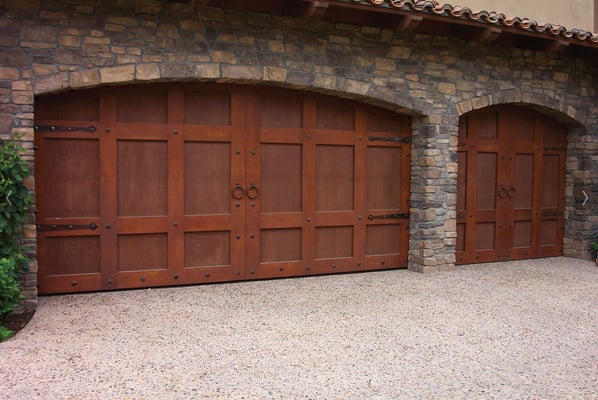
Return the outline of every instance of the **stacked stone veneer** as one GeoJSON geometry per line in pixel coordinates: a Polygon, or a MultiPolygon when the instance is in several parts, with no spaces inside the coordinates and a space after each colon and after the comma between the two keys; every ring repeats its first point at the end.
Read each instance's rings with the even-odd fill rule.
{"type": "MultiPolygon", "coordinates": [[[[566,210],[565,255],[589,259],[589,239],[598,228],[598,69],[592,62],[545,53],[465,42],[460,40],[365,27],[208,8],[195,4],[170,3],[153,0],[0,0],[0,138],[18,138],[27,150],[26,159],[34,163],[33,139],[34,103],[35,96],[53,92],[96,86],[137,82],[199,80],[277,85],[350,97],[413,115],[412,173],[409,265],[412,270],[427,271],[452,269],[455,261],[456,227],[457,138],[459,117],[470,111],[501,103],[524,103],[544,110],[569,127],[566,190],[566,210]],[[577,193],[584,188],[593,198],[583,207],[577,193]]],[[[27,308],[35,307],[37,265],[34,260],[24,282],[27,308]]],[[[33,219],[25,229],[24,236],[35,261],[35,227],[33,219]]],[[[33,191],[33,177],[28,182],[33,191]]]]}

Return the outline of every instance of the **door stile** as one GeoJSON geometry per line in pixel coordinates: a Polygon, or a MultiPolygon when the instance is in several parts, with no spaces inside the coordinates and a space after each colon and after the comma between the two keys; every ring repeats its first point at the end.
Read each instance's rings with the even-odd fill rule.
{"type": "Polygon", "coordinates": [[[302,125],[304,132],[302,160],[303,158],[302,173],[302,209],[303,213],[302,244],[302,259],[306,274],[314,274],[318,272],[314,264],[315,260],[315,225],[314,220],[315,216],[316,190],[316,146],[315,139],[316,117],[316,103],[315,98],[305,96],[303,102],[302,125]]]}
{"type": "Polygon", "coordinates": [[[502,113],[498,113],[498,126],[497,149],[499,157],[497,180],[497,194],[496,199],[498,204],[497,223],[499,229],[496,236],[497,242],[497,259],[506,261],[511,259],[511,254],[514,230],[513,227],[514,222],[512,213],[513,207],[513,200],[510,196],[509,193],[514,184],[514,180],[515,169],[513,160],[517,153],[515,149],[517,145],[517,141],[516,132],[513,131],[513,127],[510,123],[513,116],[502,113]]]}
{"type": "Polygon", "coordinates": [[[470,229],[469,212],[469,179],[471,168],[471,158],[469,142],[469,116],[459,118],[459,129],[457,155],[458,159],[457,188],[457,245],[455,251],[455,257],[458,264],[463,263],[471,258],[470,251],[471,248],[468,242],[470,229]]]}
{"type": "Polygon", "coordinates": [[[180,196],[184,191],[184,98],[182,90],[172,90],[168,91],[168,103],[167,107],[168,117],[168,127],[167,131],[168,139],[168,213],[169,217],[168,226],[168,275],[163,283],[178,284],[184,274],[184,203],[184,196],[180,196]]]}
{"type": "Polygon", "coordinates": [[[359,107],[355,111],[355,142],[354,146],[355,162],[354,171],[355,171],[354,194],[354,211],[353,224],[354,228],[353,243],[353,252],[352,269],[357,270],[365,269],[366,265],[366,225],[367,217],[366,213],[367,193],[367,136],[368,132],[367,119],[368,116],[365,108],[359,107]]]}
{"type": "MultiPolygon", "coordinates": [[[[537,118],[535,120],[535,127],[538,137],[534,150],[535,156],[535,162],[534,166],[535,170],[534,179],[534,213],[532,229],[533,230],[532,241],[533,257],[538,257],[543,256],[540,247],[540,239],[542,232],[542,201],[543,179],[544,173],[543,168],[545,137],[544,123],[541,119],[537,118]]],[[[559,187],[564,187],[564,182],[559,183],[559,187]]]]}
{"type": "MultiPolygon", "coordinates": [[[[238,90],[231,90],[231,123],[232,129],[230,142],[231,144],[231,178],[229,186],[232,188],[238,183],[244,184],[246,180],[246,166],[248,161],[248,157],[247,149],[250,138],[247,133],[248,127],[249,105],[248,99],[244,91],[238,90]]],[[[247,242],[246,236],[248,206],[246,197],[243,199],[234,199],[231,192],[230,210],[231,228],[230,236],[231,246],[231,277],[236,280],[240,280],[249,278],[246,262],[247,242]]]]}
{"type": "Polygon", "coordinates": [[[261,277],[260,270],[260,250],[261,236],[260,225],[261,203],[259,195],[252,194],[253,199],[248,197],[248,189],[251,185],[253,193],[257,187],[258,192],[261,187],[260,170],[261,155],[260,142],[260,97],[254,92],[244,91],[245,99],[245,116],[246,138],[245,147],[243,151],[246,156],[245,173],[244,179],[240,181],[245,191],[245,197],[243,201],[246,208],[244,231],[238,233],[245,242],[245,252],[246,256],[245,260],[245,275],[247,279],[255,279],[261,277]]]}
{"type": "Polygon", "coordinates": [[[102,225],[100,227],[100,255],[102,282],[101,289],[113,289],[120,288],[119,276],[117,266],[117,230],[115,226],[117,219],[117,212],[116,208],[117,200],[116,163],[116,154],[117,141],[115,136],[116,132],[116,98],[113,94],[100,96],[99,110],[100,116],[100,155],[100,209],[102,225]]]}

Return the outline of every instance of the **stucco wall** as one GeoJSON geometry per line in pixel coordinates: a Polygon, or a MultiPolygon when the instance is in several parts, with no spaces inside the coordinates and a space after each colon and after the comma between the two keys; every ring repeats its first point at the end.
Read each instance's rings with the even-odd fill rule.
{"type": "MultiPolygon", "coordinates": [[[[35,162],[33,147],[34,96],[52,92],[117,83],[188,80],[264,83],[305,90],[314,90],[357,99],[414,115],[409,264],[412,269],[422,271],[450,269],[454,266],[456,237],[457,136],[459,115],[494,104],[513,103],[537,106],[569,126],[565,247],[565,255],[588,258],[590,232],[598,228],[598,200],[585,206],[575,196],[575,188],[586,187],[598,199],[598,134],[597,67],[586,61],[565,58],[555,55],[465,42],[448,38],[395,32],[376,28],[331,24],[326,22],[274,17],[269,15],[228,11],[186,4],[113,0],[71,0],[15,3],[20,8],[0,8],[0,137],[20,136],[30,162],[35,162]]],[[[34,307],[36,299],[36,264],[33,260],[24,288],[29,307],[34,307]]],[[[32,220],[25,230],[25,238],[35,259],[35,226],[32,220]]]]}
{"type": "Polygon", "coordinates": [[[504,13],[509,17],[525,17],[535,20],[541,24],[548,23],[562,25],[570,29],[576,28],[591,31],[595,31],[596,27],[595,0],[527,0],[523,1],[519,0],[463,0],[457,4],[471,8],[474,11],[486,10],[487,11],[495,11],[504,13]]]}

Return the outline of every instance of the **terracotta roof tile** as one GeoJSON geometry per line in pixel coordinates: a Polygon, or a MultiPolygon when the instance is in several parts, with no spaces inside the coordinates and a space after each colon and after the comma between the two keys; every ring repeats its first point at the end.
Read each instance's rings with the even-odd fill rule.
{"type": "Polygon", "coordinates": [[[485,11],[473,12],[470,8],[450,5],[451,4],[442,4],[434,0],[352,0],[353,2],[400,9],[407,11],[415,11],[429,13],[450,17],[464,19],[502,26],[517,28],[531,32],[544,33],[550,35],[590,42],[598,45],[598,33],[594,33],[579,29],[568,29],[561,25],[547,23],[542,25],[531,19],[518,17],[511,18],[502,13],[491,11],[485,11]]]}

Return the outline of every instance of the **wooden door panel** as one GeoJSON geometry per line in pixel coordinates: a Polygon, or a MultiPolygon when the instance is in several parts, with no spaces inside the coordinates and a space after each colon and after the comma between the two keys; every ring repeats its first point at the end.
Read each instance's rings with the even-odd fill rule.
{"type": "Polygon", "coordinates": [[[229,214],[231,207],[231,184],[230,180],[231,170],[231,148],[230,143],[222,142],[197,142],[185,141],[184,146],[184,212],[185,216],[196,215],[229,214]]]}
{"type": "Polygon", "coordinates": [[[475,175],[476,179],[473,186],[475,187],[475,211],[490,210],[494,211],[498,208],[496,206],[498,185],[497,181],[498,169],[498,153],[494,152],[479,152],[477,155],[477,166],[475,175]]]}
{"type": "Polygon", "coordinates": [[[184,235],[184,267],[187,269],[201,267],[206,267],[229,266],[231,263],[231,231],[207,231],[205,232],[186,232],[184,235]]]}
{"type": "Polygon", "coordinates": [[[260,232],[260,263],[295,261],[301,261],[302,257],[302,232],[301,228],[281,228],[277,229],[262,229],[260,232]]]}
{"type": "Polygon", "coordinates": [[[91,274],[100,274],[100,243],[99,236],[95,235],[93,236],[50,236],[46,237],[44,250],[48,261],[45,267],[46,274],[50,277],[54,277],[64,275],[91,274]]]}
{"type": "Polygon", "coordinates": [[[117,94],[116,99],[116,122],[152,124],[166,123],[168,120],[168,92],[165,90],[145,89],[140,92],[136,90],[117,94]]]}
{"type": "Polygon", "coordinates": [[[468,117],[468,126],[469,138],[472,139],[482,141],[490,141],[491,144],[498,139],[498,132],[499,123],[498,125],[499,112],[492,110],[483,110],[478,112],[470,114],[468,117]]]}
{"type": "Polygon", "coordinates": [[[540,195],[541,201],[541,206],[543,210],[550,209],[555,209],[559,208],[560,198],[560,179],[561,173],[560,169],[562,156],[557,154],[544,154],[542,160],[542,172],[541,191],[540,195]]]}
{"type": "Polygon", "coordinates": [[[316,150],[316,211],[341,211],[354,209],[354,189],[355,181],[354,166],[355,162],[354,155],[354,148],[349,146],[317,145],[316,150]]]}
{"type": "Polygon", "coordinates": [[[208,90],[199,91],[192,91],[184,93],[184,123],[192,125],[222,125],[227,126],[231,125],[231,119],[232,105],[231,92],[220,90],[208,90]]]}
{"type": "Polygon", "coordinates": [[[355,128],[355,107],[350,103],[340,104],[339,100],[332,98],[326,98],[322,97],[317,99],[316,104],[316,128],[324,130],[334,130],[353,131],[355,128]]]}
{"type": "Polygon", "coordinates": [[[514,156],[514,162],[513,185],[509,185],[507,195],[513,202],[514,211],[532,210],[533,206],[534,178],[534,172],[535,158],[534,154],[528,154],[516,153],[514,156]]]}
{"type": "Polygon", "coordinates": [[[60,101],[56,101],[53,96],[43,96],[36,98],[35,109],[35,117],[37,122],[52,125],[61,126],[66,124],[73,125],[77,121],[90,123],[84,126],[94,125],[100,118],[100,98],[99,94],[95,89],[87,92],[85,96],[82,96],[77,92],[64,93],[60,95],[60,101]]]}
{"type": "Polygon", "coordinates": [[[287,144],[265,143],[261,145],[261,182],[260,186],[261,196],[261,211],[264,213],[277,213],[302,212],[302,144],[287,144]]]}
{"type": "Polygon", "coordinates": [[[403,232],[402,226],[395,224],[390,225],[370,225],[366,227],[366,256],[397,254],[401,253],[401,247],[403,232]]]}
{"type": "Polygon", "coordinates": [[[99,217],[99,194],[100,190],[99,169],[99,140],[79,139],[67,139],[45,138],[43,146],[47,156],[42,159],[42,168],[45,172],[47,183],[44,187],[44,214],[46,218],[66,218],[89,217],[99,217]]]}
{"type": "Polygon", "coordinates": [[[120,272],[168,269],[168,233],[144,233],[142,234],[122,234],[118,235],[118,260],[117,267],[120,272]]]}
{"type": "Polygon", "coordinates": [[[395,210],[403,208],[403,197],[401,181],[403,176],[402,171],[404,157],[402,147],[380,147],[368,146],[367,153],[367,201],[366,205],[368,210],[395,210]]]}
{"type": "MultiPolygon", "coordinates": [[[[260,117],[261,127],[266,128],[277,128],[281,129],[299,128],[303,128],[303,98],[296,95],[289,95],[281,96],[274,93],[266,93],[261,93],[260,100],[260,117]]],[[[263,135],[261,140],[268,140],[263,135]]]]}
{"type": "Polygon", "coordinates": [[[353,255],[353,227],[349,226],[335,226],[331,227],[316,227],[315,259],[330,259],[352,257],[353,255]]]}
{"type": "Polygon", "coordinates": [[[167,141],[118,140],[117,145],[117,211],[119,217],[144,216],[168,216],[168,145],[167,141]]]}

